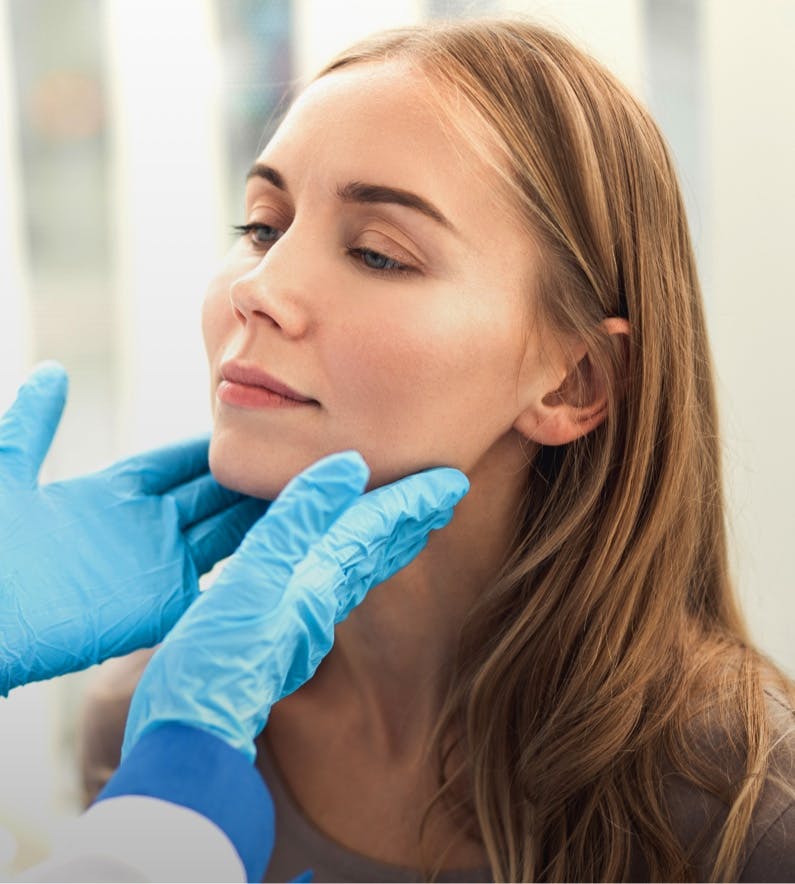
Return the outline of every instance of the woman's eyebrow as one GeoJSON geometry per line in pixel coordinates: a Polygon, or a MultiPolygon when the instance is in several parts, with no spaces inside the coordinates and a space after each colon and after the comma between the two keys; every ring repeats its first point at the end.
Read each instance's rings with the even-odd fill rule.
{"type": "Polygon", "coordinates": [[[390,203],[414,209],[429,217],[453,233],[457,233],[456,229],[448,219],[431,203],[422,197],[410,191],[386,186],[353,181],[337,188],[337,195],[345,202],[368,203],[390,203]]]}
{"type": "MultiPolygon", "coordinates": [[[[337,188],[337,195],[343,202],[366,203],[390,203],[414,209],[429,217],[451,232],[459,236],[460,234],[453,224],[431,203],[422,197],[410,191],[386,186],[353,181],[337,188]]],[[[288,192],[288,188],[281,174],[273,167],[257,162],[248,173],[247,180],[256,177],[263,178],[279,189],[288,192]]]]}
{"type": "Polygon", "coordinates": [[[277,170],[270,166],[260,163],[255,163],[248,172],[246,179],[247,181],[256,177],[262,178],[270,182],[277,188],[286,192],[288,189],[282,176],[277,170]]]}

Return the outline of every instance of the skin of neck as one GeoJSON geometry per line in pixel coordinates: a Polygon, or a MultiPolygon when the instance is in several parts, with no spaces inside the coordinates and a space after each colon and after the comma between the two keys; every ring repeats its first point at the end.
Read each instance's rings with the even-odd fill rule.
{"type": "Polygon", "coordinates": [[[506,557],[533,452],[532,447],[513,430],[495,443],[467,473],[471,490],[457,506],[451,524],[430,534],[426,548],[406,567],[370,592],[366,598],[335,631],[335,645],[306,689],[324,697],[337,716],[351,716],[365,743],[390,757],[419,757],[427,750],[443,701],[462,625],[477,598],[488,588],[506,557]]]}

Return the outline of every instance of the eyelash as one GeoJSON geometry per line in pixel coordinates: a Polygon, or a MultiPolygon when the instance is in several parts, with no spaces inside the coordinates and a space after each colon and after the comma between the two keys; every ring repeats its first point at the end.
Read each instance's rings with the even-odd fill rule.
{"type": "MultiPolygon", "coordinates": [[[[418,272],[415,268],[399,262],[371,249],[349,249],[348,254],[359,257],[359,262],[367,271],[383,276],[406,276],[418,272]],[[378,268],[367,265],[362,259],[364,255],[372,255],[390,262],[397,266],[378,268]]],[[[258,231],[272,231],[277,229],[269,225],[258,223],[250,223],[241,225],[233,225],[233,231],[238,237],[249,236],[258,231]]],[[[258,249],[271,243],[257,243],[252,240],[252,244],[258,249]]],[[[276,239],[270,241],[276,242],[276,239]]]]}

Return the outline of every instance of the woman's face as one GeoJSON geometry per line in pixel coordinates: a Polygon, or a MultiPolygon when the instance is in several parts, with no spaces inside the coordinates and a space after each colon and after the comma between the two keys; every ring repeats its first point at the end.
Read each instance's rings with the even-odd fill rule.
{"type": "Polygon", "coordinates": [[[518,438],[512,427],[533,389],[542,353],[531,324],[535,258],[530,240],[507,210],[495,175],[462,138],[445,127],[421,77],[400,63],[355,65],[319,79],[300,96],[253,168],[246,191],[245,232],[237,241],[208,289],[203,312],[203,327],[210,368],[214,429],[210,453],[211,470],[223,485],[270,499],[297,473],[329,452],[359,450],[372,470],[371,488],[432,466],[451,465],[472,476],[486,457],[518,438]],[[263,373],[310,401],[295,403],[262,391],[263,373]]]}

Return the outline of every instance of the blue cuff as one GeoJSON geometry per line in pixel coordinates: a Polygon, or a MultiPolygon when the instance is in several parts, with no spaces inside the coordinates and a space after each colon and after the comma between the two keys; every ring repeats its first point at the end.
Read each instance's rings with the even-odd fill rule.
{"type": "Polygon", "coordinates": [[[274,811],[271,797],[259,773],[243,754],[212,734],[186,725],[167,723],[143,735],[99,795],[97,801],[124,795],[140,795],[153,797],[194,810],[214,823],[226,834],[242,860],[249,882],[261,881],[273,849],[274,839],[274,811]]]}

